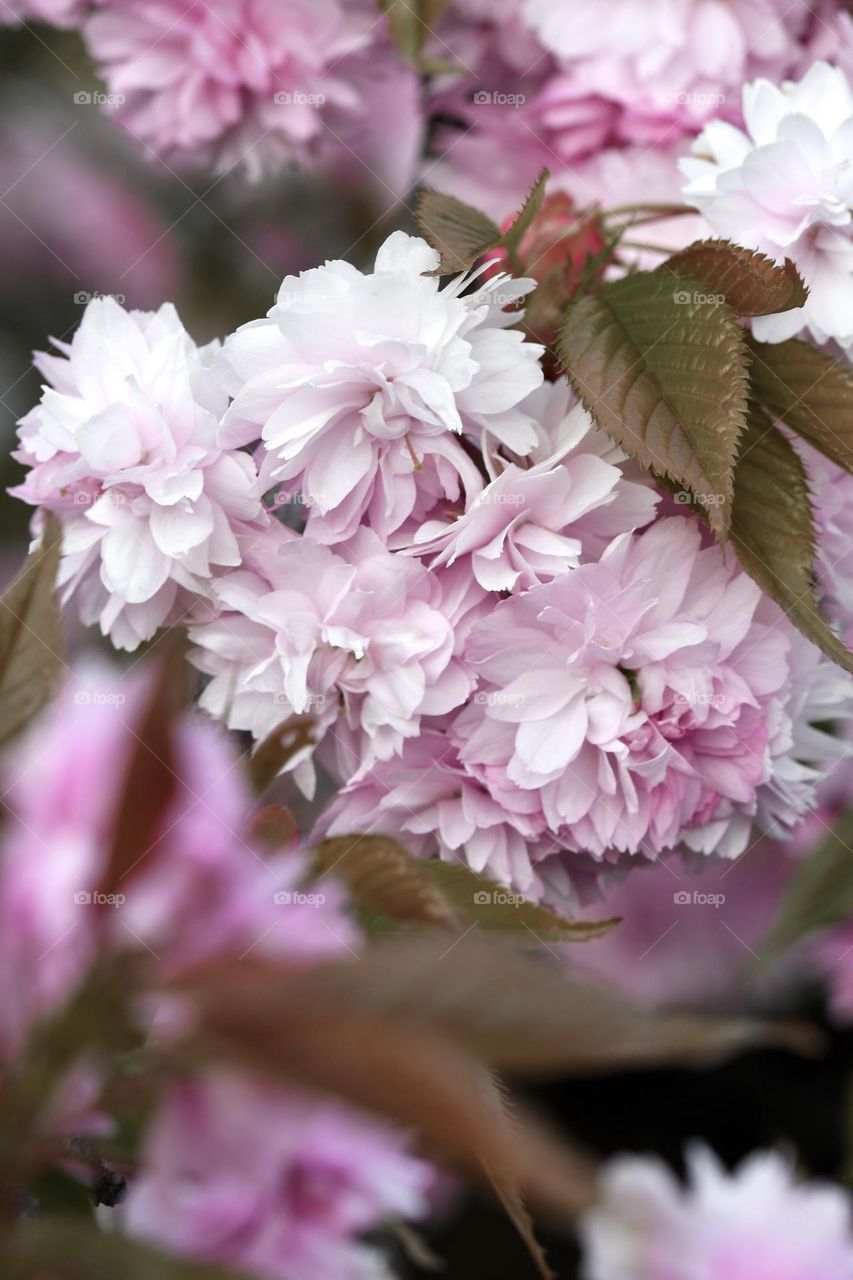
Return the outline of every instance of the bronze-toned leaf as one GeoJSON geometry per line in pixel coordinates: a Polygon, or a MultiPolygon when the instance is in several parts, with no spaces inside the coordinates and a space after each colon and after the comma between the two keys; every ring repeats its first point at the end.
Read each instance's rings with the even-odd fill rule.
{"type": "Polygon", "coordinates": [[[602,287],[596,295],[581,298],[569,305],[559,341],[560,359],[577,395],[601,427],[648,470],[676,481],[704,508],[717,536],[725,536],[730,522],[735,459],[746,416],[747,357],[741,327],[728,305],[707,300],[705,286],[657,272],[639,272],[602,287]]]}
{"type": "Polygon", "coordinates": [[[810,495],[803,464],[795,449],[762,410],[752,407],[736,469],[731,539],[743,568],[782,609],[803,634],[846,670],[853,671],[853,657],[820,613],[814,587],[813,572],[815,537],[810,495]]]}
{"type": "Polygon", "coordinates": [[[418,224],[425,239],[442,256],[439,266],[432,274],[456,274],[467,270],[476,259],[498,244],[503,234],[497,224],[485,214],[450,195],[428,189],[421,192],[417,202],[416,213],[418,224]]]}
{"type": "Polygon", "coordinates": [[[278,726],[254,750],[250,760],[249,769],[255,791],[259,796],[268,788],[289,762],[301,752],[316,742],[316,721],[311,715],[293,715],[278,726]]]}
{"type": "Polygon", "coordinates": [[[120,791],[111,827],[112,837],[111,852],[99,886],[102,901],[120,891],[123,884],[155,849],[167,810],[184,786],[177,773],[174,749],[174,724],[182,703],[186,676],[185,645],[181,637],[175,635],[162,642],[163,650],[156,676],[150,686],[138,722],[128,724],[127,731],[134,739],[129,762],[120,791]]]}
{"type": "Polygon", "coordinates": [[[7,743],[24,729],[49,700],[65,666],[63,641],[55,586],[61,548],[62,532],[56,517],[48,512],[45,517],[43,534],[39,544],[30,554],[21,571],[0,598],[0,745],[7,743]]]}
{"type": "Polygon", "coordinates": [[[853,372],[847,365],[804,341],[794,339],[776,344],[759,343],[751,338],[749,345],[751,358],[751,395],[796,433],[841,467],[853,472],[853,372]]]}
{"type": "Polygon", "coordinates": [[[290,810],[283,806],[275,804],[269,804],[259,809],[253,814],[249,824],[249,836],[259,845],[270,852],[277,852],[295,845],[299,837],[299,830],[294,816],[290,810]]]}
{"type": "Polygon", "coordinates": [[[775,314],[804,306],[809,292],[790,259],[781,267],[764,255],[723,239],[709,239],[695,242],[668,259],[658,270],[689,278],[702,284],[709,290],[722,295],[735,313],[742,316],[759,316],[775,314]]]}

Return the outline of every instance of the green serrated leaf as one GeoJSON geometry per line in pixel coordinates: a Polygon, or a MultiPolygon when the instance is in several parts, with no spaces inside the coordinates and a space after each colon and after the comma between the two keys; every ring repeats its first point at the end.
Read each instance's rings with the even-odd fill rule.
{"type": "Polygon", "coordinates": [[[549,171],[543,168],[529,192],[521,208],[508,229],[501,238],[501,244],[513,253],[517,251],[523,237],[541,208],[544,200],[549,171]]]}
{"type": "Polygon", "coordinates": [[[501,229],[485,214],[450,195],[428,189],[422,192],[417,200],[416,215],[419,226],[428,243],[442,255],[440,265],[432,274],[457,274],[468,269],[477,258],[498,244],[501,239],[501,229]]]}
{"type": "Polygon", "coordinates": [[[698,281],[709,290],[721,294],[736,314],[744,316],[759,316],[778,313],[803,306],[809,293],[792,262],[787,259],[781,267],[766,256],[722,239],[696,241],[668,259],[658,270],[698,281]]]}
{"type": "Polygon", "coordinates": [[[752,339],[749,344],[751,357],[751,395],[787,424],[789,428],[843,468],[853,472],[853,373],[847,365],[804,341],[794,339],[777,344],[760,343],[752,339]]]}
{"type": "Polygon", "coordinates": [[[775,956],[811,933],[850,918],[853,913],[853,815],[847,815],[827,836],[816,851],[801,862],[786,892],[778,918],[762,949],[763,958],[775,956]]]}
{"type": "Polygon", "coordinates": [[[466,919],[489,931],[527,933],[537,942],[587,941],[604,935],[620,922],[618,917],[588,921],[567,919],[539,905],[529,902],[521,895],[457,862],[429,860],[422,864],[426,875],[441,891],[447,901],[466,919]]]}
{"type": "Polygon", "coordinates": [[[31,552],[20,573],[0,598],[0,745],[5,744],[22,731],[49,700],[65,667],[63,641],[55,587],[62,537],[59,523],[51,513],[45,519],[43,536],[40,545],[31,552]]]}
{"type": "Polygon", "coordinates": [[[782,609],[803,634],[846,670],[853,672],[853,657],[820,614],[814,587],[815,532],[810,496],[804,466],[795,449],[761,409],[753,407],[744,435],[735,474],[731,539],[743,568],[782,609]]]}
{"type": "Polygon", "coordinates": [[[576,393],[598,424],[630,455],[651,471],[676,481],[699,502],[718,536],[725,536],[730,522],[734,471],[739,438],[746,421],[747,358],[741,327],[729,306],[704,300],[704,287],[683,277],[674,289],[672,277],[656,272],[640,272],[602,287],[596,295],[582,298],[569,305],[559,341],[559,356],[576,393]]]}

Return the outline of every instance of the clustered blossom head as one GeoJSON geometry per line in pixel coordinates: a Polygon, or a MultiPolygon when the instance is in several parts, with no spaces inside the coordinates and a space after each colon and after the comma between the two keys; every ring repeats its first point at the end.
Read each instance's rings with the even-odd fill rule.
{"type": "Polygon", "coordinates": [[[263,439],[262,475],[286,489],[300,490],[307,510],[307,533],[319,542],[345,541],[365,521],[384,539],[396,533],[406,521],[421,521],[434,504],[472,496],[481,486],[480,475],[464,448],[463,438],[528,454],[537,442],[535,424],[520,402],[542,382],[541,349],[510,326],[519,316],[506,309],[525,295],[534,284],[499,274],[467,293],[471,278],[463,275],[442,288],[431,272],[439,265],[439,254],[420,239],[396,231],[380,248],[373,273],[365,274],[345,262],[334,262],[285,280],[268,318],[244,326],[225,342],[222,358],[226,382],[235,399],[225,418],[223,441],[232,446],[263,439]]]}
{"type": "MultiPolygon", "coordinates": [[[[480,695],[455,720],[450,732],[462,762],[508,810],[534,811],[542,831],[562,836],[567,846],[602,858],[617,852],[653,856],[682,842],[702,852],[731,857],[742,851],[763,796],[774,815],[801,811],[810,801],[809,774],[787,766],[797,723],[821,719],[823,700],[797,702],[803,689],[798,638],[735,562],[716,547],[704,547],[696,522],[672,517],[642,534],[616,538],[599,561],[506,600],[473,627],[464,654],[478,675],[480,695]]],[[[849,700],[849,678],[832,672],[837,694],[849,700]]],[[[806,667],[832,671],[809,645],[806,667]]],[[[811,743],[803,750],[820,754],[823,747],[811,743]]]]}
{"type": "Polygon", "coordinates": [[[818,342],[833,338],[846,346],[853,336],[853,90],[842,70],[818,61],[799,82],[776,85],[765,79],[746,85],[743,91],[743,130],[719,120],[709,124],[693,145],[694,155],[680,162],[687,179],[684,195],[699,208],[716,234],[761,251],[779,262],[791,258],[810,290],[805,307],[752,321],[756,337],[773,342],[790,338],[806,325],[818,342]]]}
{"type": "Polygon", "coordinates": [[[322,145],[333,144],[346,116],[366,116],[349,64],[379,55],[375,16],[367,4],[345,4],[335,0],[221,0],[215,5],[196,0],[177,8],[171,0],[111,0],[95,7],[83,25],[84,37],[126,127],[156,152],[176,160],[207,161],[223,172],[241,163],[254,177],[269,167],[308,157],[322,145]]]}
{"type": "MultiPolygon", "coordinates": [[[[188,718],[177,724],[174,763],[175,791],[149,849],[110,895],[99,894],[114,838],[115,818],[144,705],[152,693],[144,676],[120,677],[107,668],[92,665],[71,678],[46,718],[36,723],[22,750],[6,761],[5,804],[10,815],[0,849],[0,949],[4,978],[0,1006],[0,1061],[14,1060],[39,1022],[68,1001],[102,947],[135,952],[167,980],[199,964],[251,953],[286,971],[348,956],[359,935],[346,913],[341,888],[327,878],[320,893],[304,892],[305,860],[297,848],[271,859],[247,831],[251,799],[234,746],[209,720],[188,718]]],[[[339,1103],[267,1084],[244,1073],[217,1068],[170,1085],[156,1114],[121,1214],[121,1229],[196,1259],[247,1268],[274,1280],[359,1279],[384,1273],[381,1256],[356,1238],[392,1217],[422,1215],[431,1174],[407,1152],[399,1134],[339,1103]]],[[[63,1137],[104,1127],[109,1117],[91,1113],[99,1092],[97,1075],[82,1062],[67,1075],[48,1114],[53,1129],[63,1137]]],[[[185,1018],[176,1010],[173,1035],[185,1018]]]]}
{"type": "Polygon", "coordinates": [[[35,362],[47,381],[40,404],[21,421],[16,458],[30,469],[15,494],[33,505],[56,513],[63,526],[63,557],[59,582],[65,600],[76,595],[84,622],[97,623],[119,648],[134,649],[164,624],[182,616],[195,598],[205,594],[214,571],[241,563],[237,535],[262,516],[256,469],[248,454],[221,449],[216,436],[228,400],[211,370],[212,348],[198,350],[170,304],[150,313],[126,311],[112,298],[93,299],[70,343],[56,342],[59,355],[39,355],[35,362]]]}
{"type": "MultiPolygon", "coordinates": [[[[373,531],[363,527],[349,543],[335,550],[285,532],[265,539],[243,568],[217,582],[219,616],[192,629],[197,665],[213,676],[202,697],[202,705],[235,728],[247,729],[262,739],[293,714],[313,713],[317,735],[330,729],[342,750],[354,738],[363,768],[400,750],[404,740],[417,734],[421,716],[445,714],[464,702],[474,683],[454,655],[453,613],[439,580],[415,560],[389,552],[373,531]]],[[[304,763],[297,755],[293,767],[304,763]]]]}
{"type": "Polygon", "coordinates": [[[774,1152],[756,1152],[730,1175],[709,1150],[697,1146],[688,1152],[689,1185],[684,1189],[660,1160],[640,1157],[618,1157],[605,1169],[602,1203],[588,1214],[581,1228],[586,1247],[583,1280],[712,1280],[724,1275],[736,1280],[765,1276],[788,1280],[849,1280],[853,1273],[853,1230],[847,1196],[841,1189],[818,1183],[797,1184],[788,1163],[774,1152]]]}

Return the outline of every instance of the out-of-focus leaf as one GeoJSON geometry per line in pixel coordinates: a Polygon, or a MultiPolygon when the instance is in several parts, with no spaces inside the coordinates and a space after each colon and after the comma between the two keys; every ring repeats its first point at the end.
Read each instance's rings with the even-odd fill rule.
{"type": "Polygon", "coordinates": [[[511,251],[517,251],[523,237],[542,207],[549,173],[547,169],[543,169],[532,186],[520,210],[508,228],[501,237],[501,245],[511,251]]]}
{"type": "Polygon", "coordinates": [[[751,395],[787,424],[789,428],[843,468],[853,472],[853,371],[842,362],[804,341],[794,339],[776,344],[759,343],[751,338],[751,395]]]}
{"type": "Polygon", "coordinates": [[[439,888],[446,899],[459,913],[461,917],[488,931],[528,935],[530,941],[543,944],[557,942],[584,942],[604,935],[619,923],[618,917],[595,920],[571,920],[527,900],[499,883],[472,870],[460,862],[448,862],[430,859],[422,862],[423,874],[439,888]]]}
{"type": "Polygon", "coordinates": [[[480,1063],[435,1028],[399,1019],[366,1018],[339,1005],[305,1006],[297,1017],[286,979],[271,988],[264,978],[259,982],[231,984],[223,978],[217,995],[212,989],[200,1002],[201,1018],[193,1048],[200,1060],[230,1059],[250,1069],[336,1095],[418,1131],[431,1150],[475,1177],[483,1178],[484,1170],[500,1169],[504,1178],[524,1187],[531,1200],[562,1215],[572,1215],[590,1204],[594,1185],[587,1163],[541,1135],[532,1136],[511,1126],[495,1101],[480,1063]]]}
{"type": "Polygon", "coordinates": [[[295,715],[290,717],[269,734],[255,749],[251,757],[249,768],[254,789],[258,795],[262,794],[297,754],[315,743],[316,722],[311,715],[295,715]]]}
{"type": "Polygon", "coordinates": [[[452,0],[380,0],[380,7],[387,15],[390,34],[401,56],[420,70],[424,70],[422,54],[438,22],[449,6],[452,0]]]}
{"type": "Polygon", "coordinates": [[[455,926],[470,922],[486,930],[517,934],[530,943],[585,941],[602,935],[619,922],[615,919],[596,921],[572,921],[533,903],[461,863],[415,858],[389,836],[352,834],[322,841],[315,850],[316,868],[321,875],[334,874],[346,880],[352,898],[364,911],[388,919],[413,923],[455,926]]]}
{"type": "Polygon", "coordinates": [[[228,1044],[266,1042],[270,1023],[286,1042],[299,1041],[303,1024],[346,1015],[375,1029],[388,1025],[439,1034],[496,1069],[537,1074],[616,1069],[652,1063],[703,1063],[717,1061],[750,1046],[772,1044],[809,1048],[798,1027],[745,1018],[719,1019],[649,1012],[635,1008],[604,988],[569,980],[559,969],[520,951],[517,947],[471,929],[455,938],[426,931],[389,941],[373,942],[359,958],[345,964],[329,964],[283,976],[260,965],[219,966],[187,983],[202,1011],[202,1024],[228,1044]]]}
{"type": "Polygon", "coordinates": [[[271,852],[275,852],[292,847],[298,841],[299,831],[295,818],[290,810],[281,805],[271,804],[263,807],[253,814],[249,826],[249,835],[257,844],[271,852]]]}
{"type": "Polygon", "coordinates": [[[120,891],[126,880],[155,848],[166,812],[184,786],[178,775],[174,749],[174,724],[181,704],[186,672],[184,642],[175,635],[162,642],[163,654],[137,723],[129,725],[128,732],[133,733],[134,743],[112,823],[112,850],[100,883],[101,902],[120,891]]]}
{"type": "Polygon", "coordinates": [[[696,241],[668,259],[658,270],[688,277],[705,285],[708,289],[721,294],[735,313],[744,316],[759,316],[778,313],[803,306],[809,293],[792,262],[786,259],[782,268],[764,255],[723,239],[696,241]]]}
{"type": "Polygon", "coordinates": [[[421,192],[416,205],[416,217],[423,236],[440,255],[440,264],[432,274],[456,274],[467,270],[476,259],[499,243],[502,233],[497,224],[485,214],[451,195],[428,189],[421,192]]]}
{"type": "Polygon", "coordinates": [[[762,950],[762,957],[767,958],[777,955],[811,933],[850,918],[853,913],[853,817],[848,815],[829,833],[815,852],[801,862],[786,892],[778,918],[762,950]]]}
{"type": "Polygon", "coordinates": [[[853,657],[820,614],[814,589],[813,568],[815,549],[814,521],[805,470],[798,453],[761,410],[751,410],[736,468],[731,539],[743,567],[765,592],[778,603],[803,634],[846,670],[853,671],[853,657]]]}
{"type": "Polygon", "coordinates": [[[578,396],[602,428],[647,469],[678,482],[704,508],[717,536],[725,536],[730,521],[735,459],[746,416],[747,357],[741,327],[729,306],[708,301],[705,286],[656,271],[638,273],[602,287],[596,295],[581,298],[569,305],[559,341],[560,360],[578,396]]]}
{"type": "Polygon", "coordinates": [[[50,699],[64,667],[64,648],[55,586],[62,539],[61,529],[55,515],[46,514],[41,542],[30,554],[21,571],[0,598],[0,745],[7,743],[23,729],[50,699]]]}
{"type": "Polygon", "coordinates": [[[252,1280],[246,1273],[207,1264],[200,1264],[179,1260],[115,1232],[104,1231],[77,1218],[53,1217],[23,1224],[0,1241],[0,1272],[5,1280],[115,1280],[119,1277],[123,1280],[252,1280]]]}
{"type": "Polygon", "coordinates": [[[315,867],[320,876],[333,874],[344,880],[355,903],[364,910],[393,920],[451,926],[456,918],[444,895],[432,885],[421,864],[392,838],[380,835],[347,835],[322,841],[314,850],[315,867]]]}

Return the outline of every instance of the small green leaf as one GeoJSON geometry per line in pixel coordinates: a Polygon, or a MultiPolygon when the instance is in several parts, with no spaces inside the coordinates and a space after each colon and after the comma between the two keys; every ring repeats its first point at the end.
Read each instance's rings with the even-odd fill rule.
{"type": "Polygon", "coordinates": [[[524,235],[541,209],[545,195],[545,190],[549,174],[548,169],[543,169],[539,174],[520,210],[501,239],[502,246],[513,252],[517,251],[524,235]]]}
{"type": "Polygon", "coordinates": [[[502,233],[497,224],[485,214],[450,195],[428,189],[420,194],[417,202],[416,215],[419,226],[428,243],[442,255],[439,266],[432,274],[457,274],[467,270],[476,259],[499,243],[502,233]]]}
{"type": "Polygon", "coordinates": [[[55,586],[61,548],[62,533],[56,517],[47,513],[41,543],[31,552],[20,573],[0,598],[0,745],[7,743],[23,730],[49,700],[65,666],[63,641],[55,586]]]}
{"type": "Polygon", "coordinates": [[[722,295],[735,313],[744,316],[758,316],[775,314],[803,306],[809,293],[790,259],[781,267],[765,256],[725,240],[712,239],[695,242],[668,259],[658,270],[688,277],[699,282],[708,289],[722,295]]]}
{"type": "Polygon", "coordinates": [[[725,536],[730,522],[734,469],[739,438],[745,424],[747,359],[741,327],[729,307],[706,300],[704,287],[683,277],[676,281],[657,271],[636,273],[601,288],[595,296],[583,297],[569,305],[559,341],[560,360],[579,398],[601,427],[629,454],[654,473],[678,482],[705,510],[717,536],[725,536]]]}
{"type": "Polygon", "coordinates": [[[778,344],[767,344],[750,340],[751,366],[751,395],[787,424],[789,428],[843,468],[853,472],[853,372],[844,364],[804,341],[794,339],[778,344]]]}
{"type": "Polygon", "coordinates": [[[391,37],[402,57],[422,71],[421,56],[437,23],[449,6],[451,0],[380,0],[380,8],[387,16],[391,37]]]}
{"type": "Polygon", "coordinates": [[[817,850],[801,862],[786,893],[778,919],[762,950],[763,956],[775,956],[811,933],[850,918],[853,913],[853,816],[847,815],[825,839],[817,850]]]}
{"type": "Polygon", "coordinates": [[[795,449],[759,408],[753,408],[743,437],[741,453],[736,466],[731,539],[744,569],[782,609],[801,632],[847,671],[853,671],[853,656],[836,636],[819,611],[814,588],[813,568],[815,549],[814,524],[807,481],[803,464],[795,449]]]}

